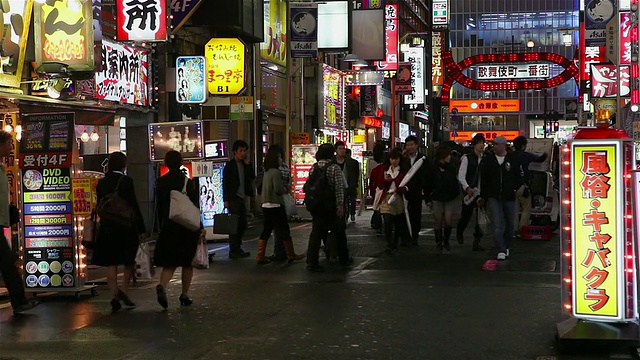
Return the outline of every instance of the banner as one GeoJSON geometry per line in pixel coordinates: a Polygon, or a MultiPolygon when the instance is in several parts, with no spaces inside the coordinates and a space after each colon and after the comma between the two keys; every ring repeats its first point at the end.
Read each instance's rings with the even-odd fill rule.
{"type": "Polygon", "coordinates": [[[149,53],[145,50],[127,45],[103,40],[102,45],[102,71],[95,73],[95,81],[96,85],[95,94],[95,98],[127,104],[145,106],[149,106],[149,53]]]}
{"type": "Polygon", "coordinates": [[[442,86],[444,82],[444,68],[442,62],[442,53],[444,49],[444,32],[432,32],[432,86],[442,86]]]}
{"type": "Polygon", "coordinates": [[[386,4],[385,9],[385,61],[380,61],[376,62],[378,70],[385,70],[389,71],[398,69],[398,42],[399,38],[398,19],[398,4],[386,4]]]}
{"type": "Polygon", "coordinates": [[[367,86],[361,86],[360,101],[360,116],[376,116],[377,104],[377,86],[373,85],[369,85],[367,86]]]}
{"type": "Polygon", "coordinates": [[[291,57],[298,58],[310,57],[314,58],[318,56],[317,32],[318,26],[318,4],[314,3],[290,3],[290,37],[291,57]]]}
{"type": "Polygon", "coordinates": [[[405,95],[405,104],[410,106],[411,110],[416,105],[423,105],[425,101],[424,66],[424,48],[420,47],[410,47],[408,52],[405,53],[405,59],[411,63],[411,95],[405,95]]]}

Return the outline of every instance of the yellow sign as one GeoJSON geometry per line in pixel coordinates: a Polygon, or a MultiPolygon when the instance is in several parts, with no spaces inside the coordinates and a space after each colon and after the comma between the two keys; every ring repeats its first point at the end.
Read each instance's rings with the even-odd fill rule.
{"type": "Polygon", "coordinates": [[[308,132],[291,132],[290,136],[291,142],[290,140],[291,145],[307,145],[311,143],[311,134],[308,132]]]}
{"type": "Polygon", "coordinates": [[[283,0],[270,0],[264,2],[264,12],[265,16],[264,27],[265,41],[260,44],[261,54],[262,58],[286,67],[286,57],[287,51],[286,47],[287,17],[286,19],[287,3],[283,0]]]}
{"type": "Polygon", "coordinates": [[[30,26],[33,4],[33,0],[16,0],[0,7],[0,37],[2,41],[2,52],[0,58],[0,85],[8,87],[19,87],[21,79],[30,26]]]}
{"type": "Polygon", "coordinates": [[[572,146],[572,172],[571,176],[572,202],[572,251],[571,264],[573,271],[572,277],[573,309],[574,316],[585,318],[603,318],[616,319],[622,316],[618,302],[625,300],[619,287],[620,277],[624,276],[622,258],[625,234],[620,229],[623,213],[622,206],[619,202],[622,188],[622,169],[618,168],[618,157],[623,155],[617,144],[603,140],[597,144],[575,142],[572,146]]]}
{"type": "Polygon", "coordinates": [[[205,46],[205,54],[207,66],[207,79],[209,92],[214,95],[236,95],[243,91],[245,86],[245,45],[239,38],[212,38],[205,46]]]}
{"type": "Polygon", "coordinates": [[[82,71],[94,71],[94,54],[92,8],[92,1],[81,2],[76,0],[59,0],[54,2],[37,3],[34,8],[34,20],[35,32],[34,36],[36,53],[37,70],[51,73],[62,72],[62,68],[53,63],[62,63],[68,66],[67,70],[82,71]]]}
{"type": "Polygon", "coordinates": [[[72,192],[73,214],[76,215],[82,215],[87,216],[91,215],[92,210],[94,205],[92,193],[92,178],[72,178],[72,192]]]}
{"type": "Polygon", "coordinates": [[[52,191],[48,192],[24,192],[24,203],[38,203],[61,202],[68,202],[70,199],[70,195],[71,195],[69,191],[52,191]]]}
{"type": "Polygon", "coordinates": [[[353,143],[365,143],[366,141],[366,135],[354,135],[353,139],[353,143]]]}

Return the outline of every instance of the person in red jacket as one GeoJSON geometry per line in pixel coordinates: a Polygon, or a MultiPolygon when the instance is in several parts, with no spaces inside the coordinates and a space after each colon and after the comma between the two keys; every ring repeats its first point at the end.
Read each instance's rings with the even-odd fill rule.
{"type": "Polygon", "coordinates": [[[382,190],[383,193],[378,204],[379,210],[383,217],[385,237],[387,241],[388,247],[387,251],[391,253],[396,251],[400,239],[407,240],[407,228],[404,213],[405,211],[403,195],[407,190],[406,186],[399,187],[407,171],[406,166],[401,166],[402,154],[399,149],[393,149],[384,160],[384,172],[378,172],[376,180],[377,188],[382,190]],[[396,193],[395,201],[389,204],[389,200],[396,193]]]}

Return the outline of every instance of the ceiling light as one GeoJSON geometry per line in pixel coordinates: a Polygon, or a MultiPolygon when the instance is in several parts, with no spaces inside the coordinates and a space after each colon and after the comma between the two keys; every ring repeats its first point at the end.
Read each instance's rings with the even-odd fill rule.
{"type": "Polygon", "coordinates": [[[352,63],[352,66],[363,67],[365,67],[369,65],[367,61],[358,59],[360,60],[358,60],[352,63]]]}
{"type": "Polygon", "coordinates": [[[98,141],[100,137],[96,130],[94,128],[94,130],[90,137],[91,141],[96,142],[98,141]]]}
{"type": "Polygon", "coordinates": [[[359,59],[358,55],[354,54],[348,54],[344,57],[343,61],[348,62],[355,62],[359,60],[359,59]]]}
{"type": "Polygon", "coordinates": [[[88,133],[85,129],[81,135],[80,140],[85,143],[89,141],[90,137],[88,133]]]}

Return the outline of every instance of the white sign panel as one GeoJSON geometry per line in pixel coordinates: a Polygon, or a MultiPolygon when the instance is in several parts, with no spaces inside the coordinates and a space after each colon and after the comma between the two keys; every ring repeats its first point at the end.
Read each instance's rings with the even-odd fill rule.
{"type": "Polygon", "coordinates": [[[433,0],[432,4],[433,8],[432,15],[432,23],[434,29],[447,29],[449,20],[448,17],[448,0],[433,0]]]}
{"type": "Polygon", "coordinates": [[[149,106],[149,71],[148,52],[142,49],[122,44],[112,43],[103,39],[102,46],[102,72],[95,72],[96,90],[96,98],[112,101],[135,105],[149,106]]]}
{"type": "Polygon", "coordinates": [[[495,80],[518,79],[549,78],[550,76],[550,65],[546,63],[541,63],[539,64],[508,64],[486,65],[480,65],[476,67],[477,71],[477,80],[495,80]]]}
{"type": "Polygon", "coordinates": [[[211,162],[198,162],[194,161],[193,163],[192,161],[192,177],[209,177],[213,176],[213,163],[211,162]]]}
{"type": "Polygon", "coordinates": [[[411,62],[411,79],[412,95],[405,95],[405,104],[410,105],[417,105],[425,103],[425,94],[424,71],[424,48],[420,47],[410,47],[408,51],[404,53],[405,61],[411,62]]]}

